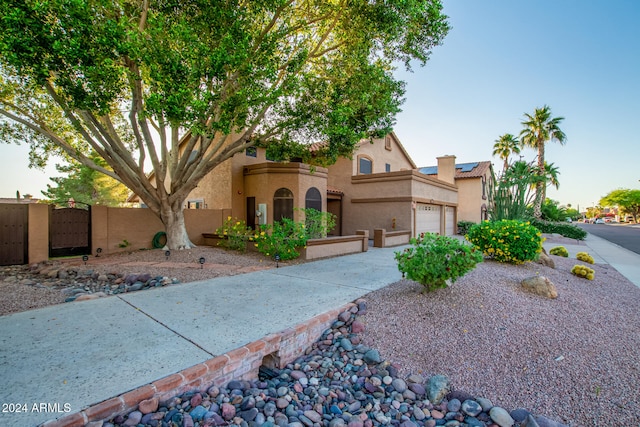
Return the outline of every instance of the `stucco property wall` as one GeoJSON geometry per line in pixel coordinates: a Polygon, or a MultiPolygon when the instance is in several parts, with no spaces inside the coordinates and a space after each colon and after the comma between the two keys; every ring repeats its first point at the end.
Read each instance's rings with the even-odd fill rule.
{"type": "Polygon", "coordinates": [[[44,261],[49,258],[49,205],[32,203],[28,205],[28,263],[36,263],[44,261]]]}
{"type": "Polygon", "coordinates": [[[458,220],[463,221],[471,221],[477,223],[482,222],[482,213],[481,208],[483,204],[486,205],[488,200],[482,198],[483,192],[481,178],[475,178],[471,179],[458,180],[457,183],[459,191],[459,200],[466,202],[460,204],[458,214],[458,220]]]}

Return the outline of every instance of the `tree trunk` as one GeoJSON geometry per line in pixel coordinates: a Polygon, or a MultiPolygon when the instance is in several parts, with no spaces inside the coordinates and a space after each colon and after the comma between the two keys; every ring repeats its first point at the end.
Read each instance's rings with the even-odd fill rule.
{"type": "Polygon", "coordinates": [[[160,217],[166,229],[167,241],[166,245],[164,249],[176,250],[189,249],[195,247],[195,246],[190,240],[187,233],[184,218],[184,213],[180,203],[174,210],[166,203],[167,206],[163,206],[160,217]]]}
{"type": "Polygon", "coordinates": [[[539,176],[540,181],[536,183],[536,195],[534,203],[534,217],[537,219],[541,219],[542,214],[541,207],[544,200],[544,189],[546,185],[546,180],[542,178],[544,178],[544,147],[545,141],[539,139],[538,144],[538,169],[537,173],[539,176]]]}

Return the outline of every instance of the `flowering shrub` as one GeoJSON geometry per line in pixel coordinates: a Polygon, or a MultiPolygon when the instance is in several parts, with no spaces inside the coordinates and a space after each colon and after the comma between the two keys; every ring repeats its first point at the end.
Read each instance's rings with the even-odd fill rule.
{"type": "Polygon", "coordinates": [[[579,277],[581,277],[585,278],[589,280],[593,280],[595,276],[595,274],[594,270],[586,266],[582,265],[576,265],[572,268],[571,273],[579,277]]]}
{"type": "Polygon", "coordinates": [[[592,256],[591,256],[586,252],[579,252],[576,254],[576,258],[581,261],[586,262],[590,264],[594,264],[594,260],[592,256]]]}
{"type": "Polygon", "coordinates": [[[246,250],[246,243],[253,234],[253,230],[247,226],[244,220],[238,220],[228,216],[222,227],[216,228],[216,233],[222,240],[218,241],[218,245],[226,248],[243,252],[246,250]]]}
{"type": "Polygon", "coordinates": [[[279,256],[279,260],[287,260],[297,258],[299,254],[296,248],[305,247],[307,239],[305,229],[305,225],[284,217],[281,221],[276,222],[272,225],[264,225],[259,232],[254,235],[252,239],[258,251],[266,256],[273,257],[279,256]]]}
{"type": "Polygon", "coordinates": [[[537,259],[542,249],[542,243],[543,239],[539,230],[526,222],[515,220],[502,220],[498,221],[485,221],[472,227],[466,235],[467,240],[481,250],[484,255],[497,261],[518,264],[537,259]]]}
{"type": "Polygon", "coordinates": [[[398,263],[398,269],[409,279],[418,282],[423,285],[426,291],[430,291],[447,286],[446,280],[453,282],[474,268],[483,258],[481,253],[470,246],[453,238],[427,233],[422,233],[419,238],[413,238],[409,241],[413,246],[400,252],[395,252],[395,258],[398,263]]]}
{"type": "Polygon", "coordinates": [[[457,225],[458,229],[458,234],[463,236],[466,235],[471,227],[476,224],[475,222],[471,221],[466,221],[460,220],[462,221],[458,221],[457,225]]]}
{"type": "Polygon", "coordinates": [[[563,257],[567,257],[570,255],[569,254],[566,248],[562,246],[556,246],[549,251],[549,254],[563,257]]]}

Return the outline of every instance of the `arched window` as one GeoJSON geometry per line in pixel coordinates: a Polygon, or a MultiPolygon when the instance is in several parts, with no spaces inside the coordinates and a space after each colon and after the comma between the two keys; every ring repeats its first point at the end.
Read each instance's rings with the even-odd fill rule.
{"type": "Polygon", "coordinates": [[[305,208],[307,209],[312,208],[318,211],[322,211],[322,197],[320,192],[316,187],[312,187],[307,190],[305,198],[305,208]]]}
{"type": "Polygon", "coordinates": [[[293,194],[290,189],[284,188],[279,188],[274,194],[273,202],[274,216],[274,222],[279,221],[283,218],[293,219],[293,194]]]}

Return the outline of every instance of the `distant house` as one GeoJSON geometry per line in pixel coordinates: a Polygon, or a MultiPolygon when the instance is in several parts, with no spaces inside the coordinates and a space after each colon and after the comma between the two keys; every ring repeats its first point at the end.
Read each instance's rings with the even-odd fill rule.
{"type": "MultiPolygon", "coordinates": [[[[463,163],[455,164],[454,182],[458,189],[458,220],[465,221],[471,221],[477,223],[487,219],[488,199],[489,184],[494,177],[492,165],[490,161],[481,161],[479,162],[463,163]]],[[[440,177],[440,171],[438,166],[421,167],[419,171],[429,176],[440,177]]],[[[444,156],[451,157],[455,160],[455,156],[444,156]]]]}
{"type": "Polygon", "coordinates": [[[445,178],[423,175],[393,132],[384,137],[372,141],[364,140],[359,143],[351,159],[341,158],[333,165],[326,168],[295,162],[282,163],[269,160],[263,148],[252,148],[236,155],[219,166],[206,176],[188,196],[184,207],[194,209],[226,209],[235,218],[245,220],[248,226],[255,227],[261,224],[270,224],[284,217],[302,221],[304,214],[295,208],[313,208],[334,213],[337,219],[333,235],[352,235],[358,230],[368,230],[371,237],[377,228],[392,230],[410,230],[413,236],[425,231],[451,235],[456,232],[458,193],[453,177],[453,162],[449,168],[450,176],[445,178]]]}
{"type": "Polygon", "coordinates": [[[19,194],[14,198],[0,198],[0,203],[5,204],[24,204],[37,203],[41,200],[40,199],[34,198],[29,194],[24,194],[21,198],[19,194]]]}

